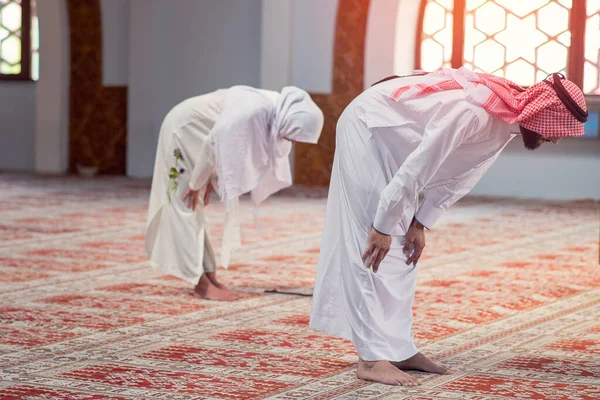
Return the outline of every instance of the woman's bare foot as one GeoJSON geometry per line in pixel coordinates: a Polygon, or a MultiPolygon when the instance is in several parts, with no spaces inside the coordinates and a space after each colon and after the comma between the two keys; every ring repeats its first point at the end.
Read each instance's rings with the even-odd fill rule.
{"type": "Polygon", "coordinates": [[[415,370],[438,374],[449,374],[452,372],[447,368],[437,364],[429,359],[421,353],[417,353],[417,354],[406,360],[399,362],[393,362],[392,364],[397,368],[404,370],[415,370]]]}
{"type": "Polygon", "coordinates": [[[416,386],[421,384],[420,380],[406,373],[401,371],[388,361],[364,361],[359,359],[358,363],[357,376],[360,379],[372,381],[391,385],[416,386]]]}
{"type": "Polygon", "coordinates": [[[207,276],[207,277],[212,284],[219,289],[226,291],[232,292],[237,294],[239,299],[244,298],[246,298],[255,297],[259,295],[258,293],[238,292],[236,292],[230,289],[216,280],[216,272],[207,272],[203,275],[207,276]]]}
{"type": "Polygon", "coordinates": [[[204,275],[205,276],[208,278],[213,285],[220,289],[227,290],[231,290],[229,289],[218,281],[216,277],[216,272],[205,272],[204,275]]]}
{"type": "Polygon", "coordinates": [[[212,283],[205,272],[201,277],[198,283],[194,289],[195,294],[201,298],[206,300],[227,301],[235,301],[245,296],[238,293],[232,291],[228,289],[223,289],[218,287],[212,283]]]}

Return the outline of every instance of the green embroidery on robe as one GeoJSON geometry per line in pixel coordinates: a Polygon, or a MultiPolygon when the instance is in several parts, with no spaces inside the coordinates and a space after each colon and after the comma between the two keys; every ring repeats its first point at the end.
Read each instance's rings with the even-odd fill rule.
{"type": "Polygon", "coordinates": [[[182,153],[180,149],[175,149],[173,153],[175,160],[175,166],[169,168],[169,180],[167,189],[167,193],[170,203],[171,201],[171,195],[177,192],[179,184],[178,178],[185,172],[185,168],[179,168],[179,161],[184,161],[182,153]]]}

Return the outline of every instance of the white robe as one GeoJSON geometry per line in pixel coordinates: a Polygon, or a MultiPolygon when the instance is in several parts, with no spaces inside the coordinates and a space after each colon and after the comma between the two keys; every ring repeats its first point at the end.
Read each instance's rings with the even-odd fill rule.
{"type": "Polygon", "coordinates": [[[371,361],[379,360],[402,361],[417,353],[412,336],[412,305],[418,268],[406,264],[406,257],[402,251],[406,233],[414,216],[427,228],[431,228],[444,211],[472,189],[518,130],[518,126],[512,126],[491,117],[480,107],[468,102],[462,90],[440,92],[399,103],[388,97],[397,87],[417,83],[433,84],[443,79],[430,76],[415,76],[387,81],[370,88],[357,97],[344,111],[337,124],[336,147],[314,294],[310,326],[315,329],[351,340],[361,359],[371,361]],[[392,247],[376,274],[366,268],[361,260],[371,226],[384,233],[392,235],[392,247]],[[424,192],[424,200],[418,208],[418,194],[424,192]]]}
{"type": "Polygon", "coordinates": [[[217,121],[221,122],[221,126],[231,124],[249,135],[252,131],[248,117],[248,113],[272,115],[279,93],[245,87],[232,87],[188,99],[175,106],[167,115],[162,124],[159,137],[148,212],[145,247],[152,264],[156,268],[165,273],[174,275],[191,283],[196,284],[204,271],[203,263],[208,263],[212,269],[216,267],[210,244],[206,235],[206,225],[202,200],[194,212],[181,200],[188,187],[199,190],[202,198],[209,179],[218,187],[213,140],[217,121]],[[255,107],[250,110],[246,107],[227,107],[227,102],[235,103],[235,97],[239,94],[243,96],[258,96],[253,103],[255,107]],[[183,168],[184,172],[176,179],[177,187],[174,193],[169,194],[169,171],[171,167],[183,168]],[[176,160],[174,152],[178,148],[181,152],[184,160],[176,160]],[[206,254],[211,260],[205,260],[206,254]]]}

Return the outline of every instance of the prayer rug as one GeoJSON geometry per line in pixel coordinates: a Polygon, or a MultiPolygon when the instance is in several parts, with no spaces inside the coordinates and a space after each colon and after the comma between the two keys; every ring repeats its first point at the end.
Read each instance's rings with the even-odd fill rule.
{"type": "MultiPolygon", "coordinates": [[[[426,236],[428,243],[421,263],[414,309],[414,333],[420,350],[455,371],[447,376],[420,374],[425,384],[416,388],[391,387],[355,379],[355,352],[349,342],[308,329],[311,297],[270,293],[228,304],[195,299],[189,284],[151,269],[143,251],[143,235],[150,184],[126,178],[46,178],[7,174],[0,176],[0,399],[415,399],[600,399],[600,320],[599,211],[597,202],[548,202],[501,199],[466,198],[449,211],[426,236]]],[[[274,289],[308,294],[314,282],[325,207],[324,191],[293,188],[269,200],[255,216],[247,200],[242,201],[243,250],[236,252],[230,269],[218,272],[222,282],[241,291],[262,292],[274,289]]],[[[218,250],[224,221],[222,205],[212,203],[207,210],[211,237],[218,250]]]]}

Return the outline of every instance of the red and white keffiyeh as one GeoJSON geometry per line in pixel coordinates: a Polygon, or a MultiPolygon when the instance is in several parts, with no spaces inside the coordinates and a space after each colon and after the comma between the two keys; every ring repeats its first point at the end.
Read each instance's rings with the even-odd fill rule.
{"type": "MultiPolygon", "coordinates": [[[[510,80],[492,75],[473,72],[463,67],[459,69],[440,69],[432,73],[433,76],[448,77],[448,79],[433,85],[421,84],[400,87],[392,93],[391,98],[396,101],[402,101],[433,93],[449,90],[464,89],[468,100],[482,107],[491,115],[510,124],[517,123],[521,126],[545,137],[555,137],[580,136],[584,134],[584,123],[575,116],[560,98],[550,81],[542,81],[525,90],[510,80]]],[[[568,99],[563,101],[574,101],[581,112],[586,112],[587,108],[583,93],[575,84],[565,79],[561,79],[562,85],[572,100],[568,99]]]]}

